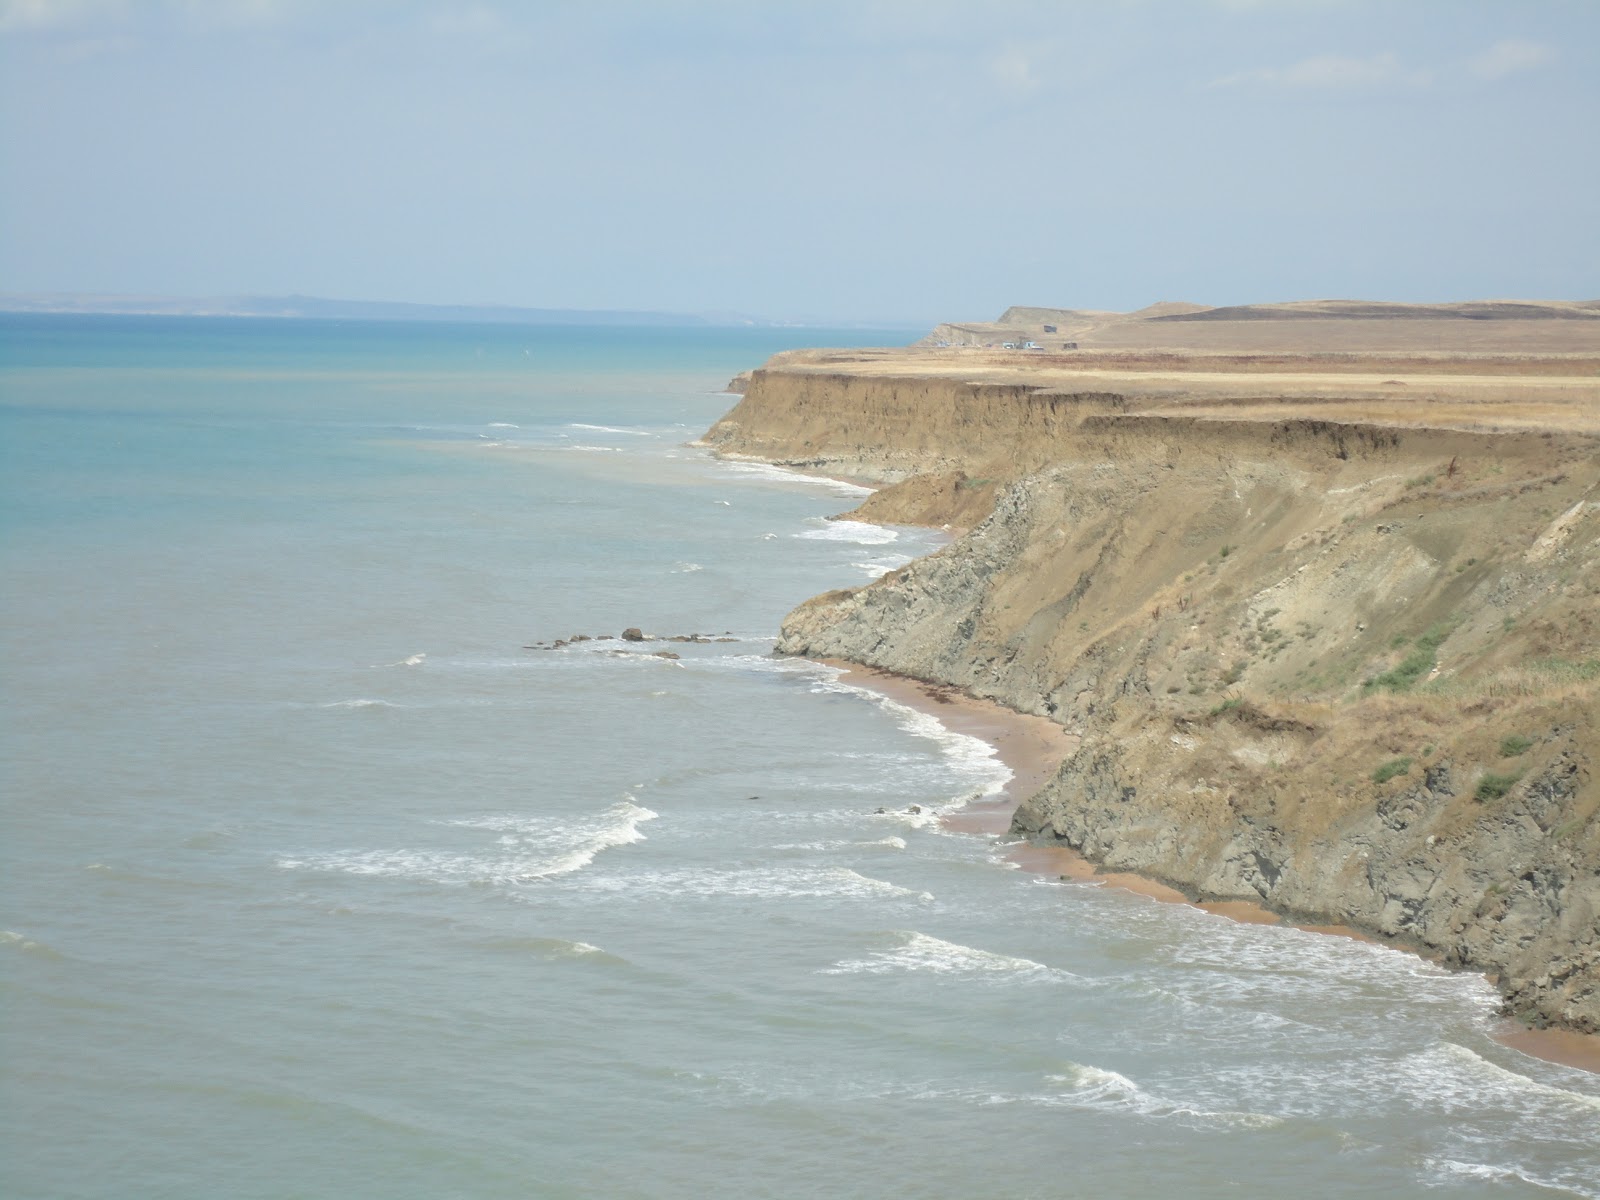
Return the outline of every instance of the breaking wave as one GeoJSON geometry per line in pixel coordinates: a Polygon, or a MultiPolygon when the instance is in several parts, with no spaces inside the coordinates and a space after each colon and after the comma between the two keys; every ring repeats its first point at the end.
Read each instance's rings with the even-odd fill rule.
{"type": "Polygon", "coordinates": [[[645,840],[639,826],[659,815],[628,798],[588,819],[565,823],[509,814],[444,822],[451,826],[499,833],[493,849],[472,853],[414,849],[355,851],[280,857],[277,865],[283,869],[339,872],[344,874],[409,878],[450,885],[521,885],[570,874],[590,865],[602,851],[645,840]]]}
{"type": "Polygon", "coordinates": [[[778,868],[721,870],[712,868],[637,872],[586,879],[585,884],[591,890],[653,898],[661,897],[730,898],[770,900],[833,898],[876,900],[898,899],[933,900],[933,895],[863,875],[847,867],[778,868]]]}
{"type": "Polygon", "coordinates": [[[848,520],[824,521],[819,519],[820,527],[806,530],[790,536],[805,540],[833,541],[872,546],[883,545],[898,540],[899,534],[894,530],[873,524],[848,520]]]}
{"type": "Polygon", "coordinates": [[[874,975],[907,972],[929,972],[942,975],[1037,980],[1073,980],[1078,977],[1025,958],[1010,956],[942,940],[919,932],[909,931],[895,934],[900,944],[862,959],[842,962],[824,970],[824,974],[844,975],[861,974],[874,975]]]}

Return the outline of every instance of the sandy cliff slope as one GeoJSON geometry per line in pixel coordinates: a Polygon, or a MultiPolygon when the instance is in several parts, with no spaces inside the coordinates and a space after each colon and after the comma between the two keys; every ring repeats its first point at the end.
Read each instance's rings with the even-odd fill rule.
{"type": "Polygon", "coordinates": [[[1500,976],[1510,1011],[1531,1020],[1600,1031],[1600,629],[1600,308],[1554,305],[1563,312],[1350,313],[1328,304],[1250,321],[1182,306],[1121,324],[1293,327],[1298,348],[1254,345],[1245,333],[1198,351],[1146,345],[1080,355],[928,349],[787,354],[754,374],[743,401],[706,436],[717,449],[885,483],[859,512],[872,520],[954,525],[968,531],[948,548],[865,587],[813,598],[785,621],[780,651],[852,660],[963,689],[1060,722],[1083,736],[1080,749],[1014,819],[1019,832],[1072,845],[1111,868],[1144,872],[1202,898],[1250,898],[1293,917],[1352,925],[1500,976]],[[1441,320],[1469,325],[1458,350],[1404,347],[1441,320]],[[1347,347],[1349,321],[1368,324],[1365,347],[1323,351],[1320,336],[1347,347]]]}

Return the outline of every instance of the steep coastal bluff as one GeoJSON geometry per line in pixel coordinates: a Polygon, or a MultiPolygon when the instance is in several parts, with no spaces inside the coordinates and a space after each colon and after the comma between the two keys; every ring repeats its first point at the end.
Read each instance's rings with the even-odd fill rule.
{"type": "Polygon", "coordinates": [[[1081,740],[1053,780],[1015,813],[1015,832],[1073,847],[1109,869],[1138,872],[1207,900],[1247,898],[1299,922],[1343,924],[1497,977],[1510,1013],[1530,1022],[1600,1032],[1600,613],[1600,304],[1401,307],[1324,304],[1215,310],[1180,304],[1128,315],[1014,308],[995,326],[965,325],[966,346],[939,335],[912,349],[783,354],[752,374],[741,402],[705,436],[715,450],[881,485],[853,516],[886,523],[948,525],[959,535],[944,549],[865,586],[812,598],[784,621],[779,652],[843,659],[946,685],[1060,722],[1081,740]]]}

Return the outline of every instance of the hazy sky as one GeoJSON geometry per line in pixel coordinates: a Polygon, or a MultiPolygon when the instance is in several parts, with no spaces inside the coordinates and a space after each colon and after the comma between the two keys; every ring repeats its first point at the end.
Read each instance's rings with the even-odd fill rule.
{"type": "Polygon", "coordinates": [[[1600,0],[964,0],[682,0],[488,0],[0,0],[0,290],[204,295],[301,293],[342,298],[930,320],[991,317],[1009,303],[1132,309],[1163,298],[1222,303],[1299,298],[1600,297],[1600,0]]]}

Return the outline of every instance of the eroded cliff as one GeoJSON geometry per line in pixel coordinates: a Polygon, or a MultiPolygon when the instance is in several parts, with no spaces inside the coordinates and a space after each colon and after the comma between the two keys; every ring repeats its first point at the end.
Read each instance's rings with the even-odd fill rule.
{"type": "MultiPolygon", "coordinates": [[[[1053,781],[1015,814],[1016,831],[1069,844],[1112,869],[1140,871],[1205,899],[1250,898],[1297,919],[1348,924],[1500,976],[1510,1010],[1529,1020],[1600,1031],[1600,792],[1592,759],[1600,740],[1600,436],[1575,420],[1441,422],[1469,387],[1398,423],[1366,411],[1385,395],[1347,379],[1319,388],[1311,415],[1298,397],[1225,397],[1097,377],[1031,386],[1024,380],[850,369],[810,357],[756,371],[744,400],[706,438],[718,449],[888,484],[857,511],[872,520],[953,525],[970,531],[943,550],[866,586],[811,599],[785,621],[778,651],[856,661],[944,684],[1061,722],[1083,738],[1053,781]]],[[[1590,414],[1596,402],[1580,383],[1561,412],[1590,414]]]]}

